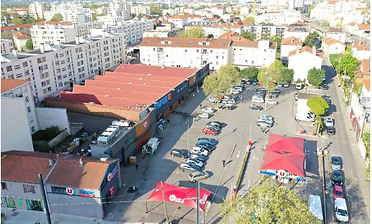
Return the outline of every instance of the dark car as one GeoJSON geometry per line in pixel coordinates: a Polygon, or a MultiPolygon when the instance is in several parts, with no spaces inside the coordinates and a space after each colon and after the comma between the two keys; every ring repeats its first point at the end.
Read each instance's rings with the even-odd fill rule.
{"type": "Polygon", "coordinates": [[[332,101],[331,102],[331,97],[329,96],[323,95],[322,97],[326,100],[329,105],[331,105],[332,101]]]}
{"type": "Polygon", "coordinates": [[[283,87],[285,88],[289,88],[290,85],[287,83],[283,83],[283,87]]]}
{"type": "Polygon", "coordinates": [[[270,98],[278,98],[279,96],[279,94],[273,92],[269,92],[271,93],[268,93],[267,97],[270,98]]]}
{"type": "Polygon", "coordinates": [[[326,84],[322,84],[321,87],[322,89],[327,90],[329,89],[329,86],[326,84]]]}
{"type": "Polygon", "coordinates": [[[338,185],[343,186],[344,182],[344,175],[342,171],[338,170],[334,170],[332,174],[332,184],[334,185],[338,185]]]}
{"type": "Polygon", "coordinates": [[[332,170],[341,170],[343,165],[342,158],[338,156],[332,156],[331,159],[331,166],[332,170]]]}
{"type": "Polygon", "coordinates": [[[252,81],[252,85],[254,86],[258,85],[258,82],[256,81],[252,81]]]}
{"type": "Polygon", "coordinates": [[[197,153],[191,153],[189,156],[189,158],[196,160],[199,160],[204,162],[205,161],[209,158],[207,157],[197,153]]]}
{"type": "Polygon", "coordinates": [[[197,147],[201,147],[203,149],[210,151],[210,152],[215,150],[216,148],[216,146],[211,145],[207,144],[203,144],[197,143],[196,145],[197,147]]]}
{"type": "Polygon", "coordinates": [[[184,158],[182,159],[188,158],[188,154],[189,154],[188,150],[184,149],[173,149],[170,151],[170,155],[173,156],[179,157],[184,158]]]}
{"type": "Polygon", "coordinates": [[[206,142],[207,143],[211,145],[216,145],[218,144],[218,140],[211,138],[198,138],[198,143],[206,142]]]}
{"type": "Polygon", "coordinates": [[[250,108],[253,110],[263,110],[263,107],[258,105],[252,104],[251,103],[250,108]]]}
{"type": "Polygon", "coordinates": [[[224,124],[218,121],[212,121],[210,122],[209,122],[205,125],[218,126],[221,128],[224,127],[224,124]]]}
{"type": "Polygon", "coordinates": [[[328,136],[329,135],[335,135],[336,131],[334,126],[327,126],[326,128],[328,136]]]}

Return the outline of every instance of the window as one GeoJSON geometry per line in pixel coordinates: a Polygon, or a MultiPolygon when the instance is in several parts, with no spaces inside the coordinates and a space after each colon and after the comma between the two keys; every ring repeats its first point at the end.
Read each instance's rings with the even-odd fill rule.
{"type": "Polygon", "coordinates": [[[29,192],[36,193],[35,186],[27,184],[23,184],[23,189],[25,193],[29,192]]]}
{"type": "Polygon", "coordinates": [[[8,190],[7,185],[7,183],[5,182],[1,182],[1,186],[2,190],[8,190]]]}
{"type": "Polygon", "coordinates": [[[35,131],[35,129],[33,125],[31,128],[31,132],[34,133],[35,131]]]}
{"type": "Polygon", "coordinates": [[[16,70],[21,68],[21,65],[15,65],[14,68],[16,70]]]}
{"type": "Polygon", "coordinates": [[[53,193],[62,194],[66,194],[66,188],[64,187],[60,187],[52,186],[51,188],[53,193]]]}
{"type": "Polygon", "coordinates": [[[12,71],[12,67],[11,66],[7,66],[6,68],[7,72],[8,72],[12,71]]]}

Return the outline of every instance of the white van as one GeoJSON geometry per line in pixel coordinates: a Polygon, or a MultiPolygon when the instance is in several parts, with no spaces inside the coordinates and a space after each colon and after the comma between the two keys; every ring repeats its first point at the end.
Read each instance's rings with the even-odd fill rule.
{"type": "Polygon", "coordinates": [[[323,220],[323,213],[321,200],[320,196],[316,195],[310,195],[308,205],[310,210],[312,214],[320,220],[323,220]]]}
{"type": "Polygon", "coordinates": [[[346,201],[344,198],[336,198],[334,202],[334,207],[335,217],[337,221],[345,223],[350,221],[349,220],[348,211],[346,201]]]}
{"type": "Polygon", "coordinates": [[[313,113],[309,112],[299,112],[301,113],[296,113],[295,120],[298,121],[303,121],[314,122],[315,118],[315,115],[313,113]]]}
{"type": "Polygon", "coordinates": [[[299,90],[301,90],[303,88],[303,84],[301,83],[297,83],[296,85],[296,89],[299,90]]]}

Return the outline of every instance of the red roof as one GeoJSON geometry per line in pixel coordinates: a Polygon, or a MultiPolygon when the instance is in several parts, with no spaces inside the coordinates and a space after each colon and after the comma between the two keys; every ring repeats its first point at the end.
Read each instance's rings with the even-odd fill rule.
{"type": "Polygon", "coordinates": [[[6,92],[15,88],[23,85],[24,84],[29,82],[29,80],[19,79],[1,79],[1,93],[2,93],[6,92]]]}
{"type": "Polygon", "coordinates": [[[285,170],[290,173],[297,176],[301,177],[305,177],[304,168],[304,161],[305,155],[303,149],[304,139],[296,137],[286,137],[274,134],[271,133],[268,146],[266,148],[266,153],[264,163],[260,169],[261,170],[274,170],[276,171],[281,170],[285,170]]]}
{"type": "Polygon", "coordinates": [[[31,24],[20,24],[22,25],[7,26],[3,26],[1,27],[1,31],[5,31],[24,28],[29,28],[33,25],[31,24]]]}
{"type": "Polygon", "coordinates": [[[19,31],[15,31],[13,34],[13,37],[17,39],[27,39],[32,38],[30,36],[19,31]]]}

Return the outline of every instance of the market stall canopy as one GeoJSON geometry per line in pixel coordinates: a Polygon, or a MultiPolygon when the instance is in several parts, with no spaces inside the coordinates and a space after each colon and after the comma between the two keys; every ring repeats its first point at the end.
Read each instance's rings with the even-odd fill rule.
{"type": "Polygon", "coordinates": [[[297,176],[301,177],[305,177],[304,168],[304,162],[305,154],[303,149],[304,139],[296,137],[288,137],[272,134],[271,133],[268,146],[266,148],[265,158],[264,163],[260,169],[261,170],[285,170],[290,173],[297,176]]]}
{"type": "MultiPolygon", "coordinates": [[[[172,185],[165,183],[163,183],[164,196],[166,201],[185,205],[196,209],[197,207],[197,189],[193,188],[185,188],[172,185]]],[[[157,186],[147,200],[148,201],[163,201],[163,198],[161,186],[161,182],[158,182],[157,186]]],[[[201,209],[204,213],[207,200],[211,193],[210,191],[204,189],[200,189],[200,200],[199,198],[200,206],[201,209]]]]}

